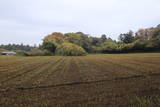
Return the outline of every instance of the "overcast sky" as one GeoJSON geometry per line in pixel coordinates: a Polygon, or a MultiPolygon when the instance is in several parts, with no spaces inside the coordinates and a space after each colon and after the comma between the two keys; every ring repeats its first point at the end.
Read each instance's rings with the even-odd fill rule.
{"type": "Polygon", "coordinates": [[[101,34],[105,34],[111,38],[116,39],[120,33],[126,32],[130,30],[136,31],[140,28],[144,28],[156,26],[156,25],[160,24],[160,0],[0,0],[0,44],[14,43],[35,44],[40,44],[44,36],[53,32],[74,32],[81,31],[85,33],[89,34],[93,36],[100,36],[101,34]]]}

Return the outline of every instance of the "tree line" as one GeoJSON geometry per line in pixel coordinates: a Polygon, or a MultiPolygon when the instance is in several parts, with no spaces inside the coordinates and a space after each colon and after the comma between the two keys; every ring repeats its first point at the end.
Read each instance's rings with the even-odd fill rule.
{"type": "MultiPolygon", "coordinates": [[[[109,37],[104,34],[99,37],[93,37],[89,35],[82,32],[78,32],[66,33],[64,34],[60,32],[55,32],[44,37],[43,42],[40,46],[36,47],[26,46],[20,45],[9,45],[5,46],[5,49],[12,50],[19,50],[30,51],[24,54],[27,55],[32,56],[57,55],[76,56],[85,55],[88,53],[120,53],[139,52],[147,52],[160,51],[160,25],[158,25],[158,26],[150,28],[144,29],[140,29],[136,32],[130,31],[129,32],[120,34],[118,38],[118,41],[113,40],[109,37]]],[[[4,48],[4,46],[0,46],[0,48],[4,48]]],[[[21,53],[25,53],[23,52],[17,51],[17,52],[21,53]]]]}
{"type": "Polygon", "coordinates": [[[18,45],[20,44],[9,44],[5,45],[1,44],[0,47],[0,48],[12,51],[13,50],[17,50],[30,51],[34,48],[36,47],[34,46],[26,45],[22,44],[18,45]]]}
{"type": "MultiPolygon", "coordinates": [[[[68,45],[72,44],[73,44],[82,48],[83,48],[86,53],[119,53],[138,52],[147,52],[160,51],[160,25],[158,25],[158,26],[150,28],[144,29],[140,29],[136,32],[130,31],[126,33],[120,34],[118,38],[118,41],[113,40],[104,34],[100,37],[93,37],[83,33],[84,32],[68,33],[63,34],[59,32],[55,32],[51,34],[46,36],[43,40],[42,49],[45,49],[51,52],[56,54],[59,49],[61,49],[61,53],[59,54],[66,55],[70,55],[72,52],[74,55],[74,49],[72,49],[70,48],[74,48],[68,45]],[[65,43],[71,43],[69,44],[62,45],[65,43]],[[68,52],[70,53],[66,53],[66,51],[68,52]]],[[[75,50],[76,52],[79,50],[75,50]]]]}

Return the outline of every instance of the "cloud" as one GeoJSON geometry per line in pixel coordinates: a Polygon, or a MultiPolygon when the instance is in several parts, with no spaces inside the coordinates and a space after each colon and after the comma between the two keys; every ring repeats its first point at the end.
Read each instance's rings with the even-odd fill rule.
{"type": "Polygon", "coordinates": [[[94,36],[99,36],[104,33],[110,36],[111,38],[116,39],[120,33],[125,32],[131,29],[135,31],[140,28],[147,27],[151,27],[159,24],[160,20],[160,13],[159,15],[160,5],[159,7],[160,1],[158,0],[8,0],[0,1],[0,33],[1,35],[0,44],[5,43],[16,43],[35,44],[41,43],[41,39],[46,35],[53,32],[57,31],[62,32],[72,32],[81,31],[94,36]]]}

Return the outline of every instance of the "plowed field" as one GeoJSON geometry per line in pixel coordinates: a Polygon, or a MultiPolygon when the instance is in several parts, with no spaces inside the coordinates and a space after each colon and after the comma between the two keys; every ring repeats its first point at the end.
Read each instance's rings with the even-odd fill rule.
{"type": "Polygon", "coordinates": [[[84,56],[72,57],[57,56],[37,57],[14,57],[0,56],[0,107],[23,107],[27,106],[34,107],[85,107],[156,107],[160,106],[160,53],[143,53],[139,54],[101,54],[84,56]]]}

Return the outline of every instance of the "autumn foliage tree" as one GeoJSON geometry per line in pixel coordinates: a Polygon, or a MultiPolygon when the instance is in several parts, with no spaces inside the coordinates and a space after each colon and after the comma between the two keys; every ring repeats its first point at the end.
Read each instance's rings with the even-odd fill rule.
{"type": "Polygon", "coordinates": [[[60,33],[57,32],[53,33],[47,36],[43,39],[43,43],[42,45],[43,49],[45,49],[50,50],[48,51],[55,53],[53,54],[68,56],[76,56],[85,55],[86,53],[86,51],[80,46],[83,46],[83,42],[81,38],[81,35],[79,34],[73,33],[69,33],[65,34],[65,35],[61,33],[60,33]]]}
{"type": "Polygon", "coordinates": [[[43,39],[43,43],[42,45],[43,49],[45,49],[53,53],[53,54],[64,55],[84,55],[87,53],[85,52],[92,53],[114,53],[137,52],[142,51],[140,52],[151,51],[155,51],[160,50],[160,26],[156,26],[158,27],[154,27],[145,29],[141,29],[134,33],[133,31],[130,31],[126,33],[122,33],[119,37],[119,41],[115,41],[110,38],[107,38],[105,34],[104,34],[100,37],[92,37],[88,35],[81,32],[72,33],[68,33],[64,34],[57,32],[51,33],[53,34],[48,35],[43,39]]]}
{"type": "Polygon", "coordinates": [[[44,49],[48,49],[46,50],[50,51],[54,53],[58,45],[63,44],[61,43],[65,42],[65,38],[63,34],[58,32],[55,32],[51,34],[46,36],[43,40],[42,47],[44,49]]]}
{"type": "Polygon", "coordinates": [[[87,54],[85,50],[81,47],[77,45],[70,43],[63,43],[57,47],[56,52],[57,55],[70,56],[82,56],[87,54]]]}

